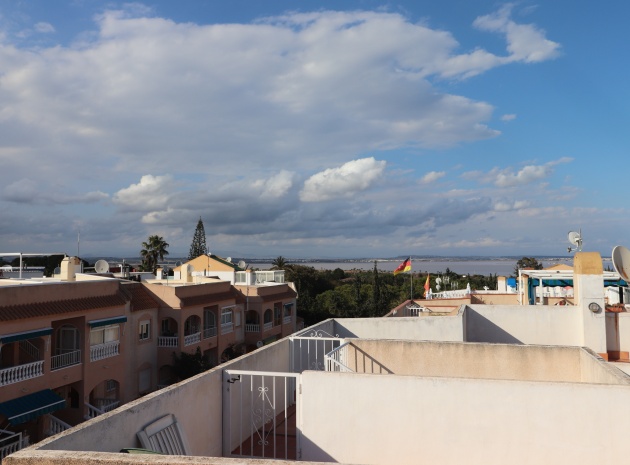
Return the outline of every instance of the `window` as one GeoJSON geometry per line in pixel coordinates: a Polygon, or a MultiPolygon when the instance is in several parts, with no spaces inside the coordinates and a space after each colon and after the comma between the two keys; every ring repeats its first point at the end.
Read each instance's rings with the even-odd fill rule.
{"type": "Polygon", "coordinates": [[[94,328],[90,332],[90,344],[91,346],[103,344],[119,340],[119,325],[115,324],[117,325],[112,325],[94,328]]]}
{"type": "Polygon", "coordinates": [[[287,304],[284,304],[284,317],[290,317],[292,314],[292,310],[293,304],[291,303],[287,304]]]}
{"type": "Polygon", "coordinates": [[[139,340],[146,340],[150,339],[151,336],[150,331],[150,320],[144,320],[139,322],[139,340]]]}
{"type": "Polygon", "coordinates": [[[274,326],[277,326],[281,324],[282,314],[282,306],[281,302],[278,302],[274,303],[274,326]]]}
{"type": "Polygon", "coordinates": [[[117,387],[117,381],[116,381],[112,379],[108,379],[110,380],[106,380],[106,385],[105,383],[106,391],[108,392],[115,391],[117,387]]]}
{"type": "Polygon", "coordinates": [[[232,311],[230,307],[222,309],[221,320],[221,324],[222,326],[227,325],[231,325],[232,323],[232,311]]]}
{"type": "Polygon", "coordinates": [[[213,328],[216,326],[215,321],[215,313],[218,309],[217,305],[212,307],[204,309],[204,329],[208,329],[213,328]]]}

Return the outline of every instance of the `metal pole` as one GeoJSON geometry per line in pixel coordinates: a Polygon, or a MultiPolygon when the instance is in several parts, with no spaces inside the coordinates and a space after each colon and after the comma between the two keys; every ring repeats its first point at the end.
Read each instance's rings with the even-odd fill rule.
{"type": "Polygon", "coordinates": [[[413,301],[413,272],[411,258],[410,260],[410,290],[411,294],[410,296],[410,300],[413,301]]]}

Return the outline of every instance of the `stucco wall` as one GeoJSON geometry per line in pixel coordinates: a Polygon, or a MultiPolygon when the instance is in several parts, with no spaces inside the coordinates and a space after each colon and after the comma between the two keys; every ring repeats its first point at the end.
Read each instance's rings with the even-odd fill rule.
{"type": "Polygon", "coordinates": [[[223,369],[229,368],[243,370],[274,371],[288,371],[289,363],[288,340],[281,340],[260,350],[234,360],[211,370],[127,404],[112,412],[98,417],[94,420],[80,425],[55,437],[43,441],[34,446],[38,449],[53,450],[116,452],[125,447],[139,447],[135,434],[149,423],[169,413],[174,414],[184,433],[190,446],[192,455],[215,456],[222,456],[222,403],[223,369]]]}
{"type": "Polygon", "coordinates": [[[475,305],[467,307],[464,313],[466,332],[465,340],[471,342],[483,342],[529,344],[583,346],[582,316],[581,309],[577,307],[565,306],[493,306],[475,305]]]}
{"type": "Polygon", "coordinates": [[[627,459],[627,445],[622,441],[612,441],[606,431],[624,431],[630,428],[630,386],[607,385],[445,378],[425,378],[409,376],[382,376],[336,373],[306,372],[302,375],[302,456],[304,460],[337,461],[343,463],[388,464],[415,464],[424,463],[484,465],[499,464],[569,463],[573,464],[624,463],[627,459]]]}
{"type": "Polygon", "coordinates": [[[396,318],[377,318],[335,319],[335,333],[344,338],[351,337],[389,339],[428,340],[453,341],[463,341],[464,332],[461,311],[459,315],[450,316],[406,317],[396,318]]]}

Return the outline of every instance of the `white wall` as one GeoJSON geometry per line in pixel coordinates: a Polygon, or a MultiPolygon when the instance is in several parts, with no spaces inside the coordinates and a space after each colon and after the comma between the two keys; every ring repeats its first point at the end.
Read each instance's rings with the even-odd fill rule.
{"type": "Polygon", "coordinates": [[[464,313],[466,332],[466,342],[491,342],[554,345],[583,346],[582,317],[582,312],[580,308],[571,306],[499,306],[469,305],[464,313]]]}
{"type": "Polygon", "coordinates": [[[627,431],[630,426],[630,386],[566,383],[550,383],[519,381],[445,378],[425,378],[409,376],[382,376],[338,373],[306,372],[302,376],[302,460],[374,464],[467,464],[472,465],[558,463],[582,464],[605,463],[625,463],[627,459],[627,446],[624,441],[612,441],[606,431],[627,431]]]}
{"type": "Polygon", "coordinates": [[[456,315],[448,316],[405,317],[395,318],[378,318],[336,319],[336,332],[342,338],[351,337],[387,339],[427,340],[460,342],[464,340],[464,334],[462,313],[456,315]]]}

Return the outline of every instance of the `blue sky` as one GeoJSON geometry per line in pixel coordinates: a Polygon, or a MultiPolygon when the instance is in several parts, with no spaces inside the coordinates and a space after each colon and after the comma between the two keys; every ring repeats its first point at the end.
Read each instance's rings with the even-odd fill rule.
{"type": "Polygon", "coordinates": [[[630,12],[627,2],[556,1],[543,3],[446,0],[441,2],[205,1],[126,3],[89,1],[0,1],[0,252],[76,251],[79,231],[82,255],[135,256],[148,235],[159,234],[170,244],[171,255],[186,255],[199,217],[203,219],[211,252],[224,256],[355,257],[417,255],[565,255],[568,231],[582,229],[585,249],[608,255],[615,244],[627,244],[629,225],[625,196],[630,90],[627,82],[630,47],[626,25],[630,12]]]}

